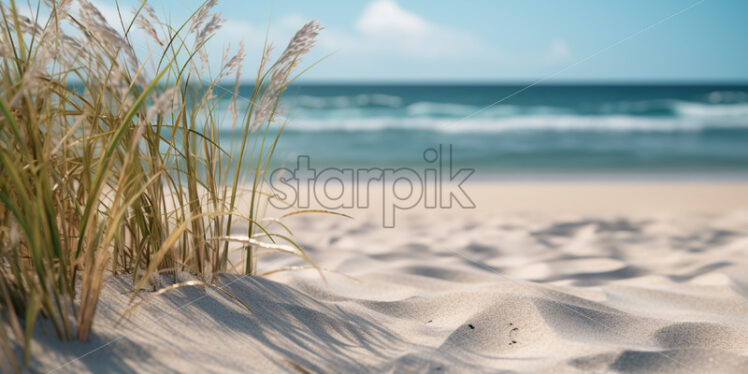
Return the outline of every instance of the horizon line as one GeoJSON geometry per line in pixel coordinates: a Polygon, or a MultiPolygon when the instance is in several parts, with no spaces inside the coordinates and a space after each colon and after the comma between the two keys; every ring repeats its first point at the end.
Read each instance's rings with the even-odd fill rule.
{"type": "MultiPolygon", "coordinates": [[[[310,79],[304,80],[300,79],[291,86],[302,85],[412,85],[460,85],[483,86],[511,86],[531,84],[537,80],[507,79],[487,80],[465,79],[454,79],[432,80],[424,79],[402,80],[348,79],[310,79]]],[[[748,86],[748,80],[687,79],[638,79],[634,80],[630,79],[623,80],[615,79],[567,79],[542,82],[535,86],[570,86],[577,85],[600,86],[604,85],[617,86],[656,86],[660,85],[675,86],[708,86],[712,85],[729,86],[748,86]]],[[[243,85],[255,83],[248,81],[240,83],[243,85]]]]}

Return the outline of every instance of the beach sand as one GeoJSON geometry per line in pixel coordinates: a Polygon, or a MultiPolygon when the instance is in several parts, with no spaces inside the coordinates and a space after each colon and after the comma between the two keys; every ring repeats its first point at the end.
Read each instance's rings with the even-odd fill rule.
{"type": "MultiPolygon", "coordinates": [[[[50,329],[36,329],[32,371],[81,372],[422,372],[497,372],[552,373],[605,372],[642,373],[675,372],[748,373],[748,183],[471,183],[464,188],[475,202],[476,209],[414,209],[397,212],[396,228],[383,229],[380,208],[348,210],[355,219],[316,214],[293,216],[286,221],[303,247],[324,271],[324,281],[315,270],[295,270],[259,277],[221,275],[219,285],[252,308],[252,313],[218,290],[187,286],[153,298],[120,325],[114,323],[126,306],[130,284],[123,278],[111,278],[102,294],[92,337],[88,342],[59,343],[50,329]]],[[[305,265],[302,260],[286,255],[262,256],[258,271],[305,265]]]]}

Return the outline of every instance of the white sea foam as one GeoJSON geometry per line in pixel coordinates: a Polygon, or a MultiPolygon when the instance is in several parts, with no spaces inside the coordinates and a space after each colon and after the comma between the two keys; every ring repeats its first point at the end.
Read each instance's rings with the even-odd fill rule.
{"type": "Polygon", "coordinates": [[[353,131],[372,131],[390,129],[397,129],[435,131],[453,133],[483,132],[490,133],[516,131],[649,131],[655,132],[698,131],[710,128],[748,128],[748,117],[733,121],[703,121],[692,118],[678,118],[668,117],[656,118],[618,115],[600,116],[556,115],[537,115],[500,118],[472,118],[461,120],[447,119],[390,117],[368,118],[360,118],[296,119],[289,124],[289,129],[300,131],[332,131],[336,130],[353,131]]]}
{"type": "Polygon", "coordinates": [[[714,118],[748,118],[748,104],[744,103],[736,104],[707,104],[687,102],[679,102],[675,107],[676,112],[681,116],[685,117],[714,118]]]}
{"type": "Polygon", "coordinates": [[[748,103],[724,104],[714,104],[669,100],[613,103],[601,106],[597,113],[578,114],[567,108],[539,106],[500,105],[482,110],[479,106],[423,101],[403,106],[399,96],[367,95],[324,97],[296,96],[284,108],[290,108],[288,129],[299,131],[367,131],[395,129],[434,131],[451,133],[472,132],[541,131],[649,131],[656,132],[697,131],[716,128],[748,128],[748,103]],[[653,112],[647,115],[642,113],[653,112]]]}

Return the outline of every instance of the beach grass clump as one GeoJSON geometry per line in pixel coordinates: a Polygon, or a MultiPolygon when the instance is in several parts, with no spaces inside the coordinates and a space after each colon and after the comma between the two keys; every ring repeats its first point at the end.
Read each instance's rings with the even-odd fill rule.
{"type": "Polygon", "coordinates": [[[278,113],[279,97],[294,78],[301,58],[308,52],[321,28],[315,21],[304,25],[273,63],[270,44],[264,47],[250,97],[239,97],[244,47],[225,53],[221,65],[211,65],[206,45],[224,21],[214,9],[215,1],[208,0],[179,26],[163,23],[145,2],[127,13],[120,9],[120,24],[111,25],[97,8],[87,0],[49,0],[32,10],[13,1],[0,3],[0,248],[0,355],[9,366],[20,367],[13,353],[15,344],[22,346],[28,363],[32,334],[38,317],[49,321],[59,339],[88,339],[102,285],[107,274],[130,274],[136,293],[161,273],[177,277],[187,271],[209,286],[216,273],[234,271],[254,275],[259,250],[283,251],[309,258],[289,237],[287,228],[276,219],[263,219],[263,181],[282,129],[278,113]],[[147,53],[134,48],[136,38],[139,46],[148,39],[147,53]],[[239,244],[239,260],[230,254],[239,244]],[[236,228],[244,228],[246,235],[236,236],[236,228]],[[221,103],[229,102],[227,110],[219,110],[221,103]]]}

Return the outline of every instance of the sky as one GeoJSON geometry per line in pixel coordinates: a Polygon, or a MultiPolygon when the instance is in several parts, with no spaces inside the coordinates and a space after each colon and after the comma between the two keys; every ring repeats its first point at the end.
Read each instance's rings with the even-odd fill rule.
{"type": "MultiPolygon", "coordinates": [[[[670,81],[748,82],[748,0],[638,0],[616,1],[579,0],[481,0],[459,1],[409,0],[253,0],[221,0],[217,8],[228,21],[211,41],[211,54],[221,54],[226,43],[236,44],[243,40],[248,57],[244,76],[250,78],[261,53],[266,31],[278,50],[282,49],[296,30],[308,20],[316,19],[326,28],[320,36],[316,48],[305,61],[307,65],[320,61],[302,76],[302,80],[320,82],[366,81],[371,82],[450,82],[455,81],[478,82],[531,81],[535,80],[584,82],[589,81],[670,81]]],[[[184,20],[201,1],[150,0],[151,4],[158,14],[175,22],[184,20]]],[[[116,9],[102,0],[94,1],[107,15],[116,9]]],[[[123,9],[131,9],[136,0],[119,0],[123,9]]]]}

